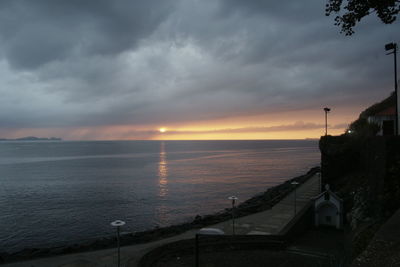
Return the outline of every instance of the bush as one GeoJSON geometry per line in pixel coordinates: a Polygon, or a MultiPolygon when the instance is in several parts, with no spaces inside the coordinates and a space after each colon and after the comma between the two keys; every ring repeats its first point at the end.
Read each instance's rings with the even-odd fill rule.
{"type": "Polygon", "coordinates": [[[359,137],[369,137],[374,136],[379,132],[380,128],[379,124],[373,123],[369,123],[367,119],[365,118],[361,118],[360,116],[360,118],[350,124],[346,132],[346,134],[355,135],[359,137]]]}

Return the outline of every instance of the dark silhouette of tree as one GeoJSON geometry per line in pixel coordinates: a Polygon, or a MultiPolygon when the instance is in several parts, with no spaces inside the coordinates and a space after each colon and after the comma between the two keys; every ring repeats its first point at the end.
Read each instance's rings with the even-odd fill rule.
{"type": "Polygon", "coordinates": [[[326,7],[326,15],[328,16],[334,13],[338,15],[335,18],[335,25],[341,27],[341,33],[345,33],[347,35],[352,35],[354,32],[353,27],[363,18],[371,13],[375,13],[380,19],[383,23],[388,24],[393,23],[396,19],[396,17],[400,10],[400,0],[344,0],[348,2],[345,5],[343,0],[328,0],[326,7]],[[341,10],[345,10],[343,14],[339,14],[341,10]]]}

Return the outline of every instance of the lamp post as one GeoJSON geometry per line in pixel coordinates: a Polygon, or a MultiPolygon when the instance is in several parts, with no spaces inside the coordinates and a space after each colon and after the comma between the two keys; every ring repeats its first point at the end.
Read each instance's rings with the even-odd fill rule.
{"type": "Polygon", "coordinates": [[[398,125],[399,124],[398,119],[398,95],[397,90],[398,86],[397,79],[397,43],[393,43],[393,42],[385,45],[385,50],[387,51],[391,51],[393,52],[389,52],[387,55],[393,54],[394,56],[394,80],[395,94],[396,104],[395,129],[395,135],[397,136],[399,132],[398,125]]]}
{"type": "Polygon", "coordinates": [[[232,206],[232,235],[235,235],[235,220],[234,215],[235,201],[239,199],[235,196],[232,196],[227,198],[230,200],[231,200],[232,206]]]}
{"type": "Polygon", "coordinates": [[[199,245],[199,239],[201,235],[222,235],[226,234],[222,230],[215,228],[201,228],[200,230],[196,232],[195,239],[195,266],[198,267],[199,267],[199,256],[200,252],[199,245]]]}
{"type": "Polygon", "coordinates": [[[322,179],[321,172],[318,172],[317,175],[318,175],[319,187],[319,193],[323,192],[322,191],[322,179]]]}
{"type": "Polygon", "coordinates": [[[292,186],[293,184],[295,188],[294,191],[294,215],[298,214],[297,213],[297,194],[296,196],[297,185],[299,185],[299,183],[295,181],[294,180],[291,184],[292,186]]]}
{"type": "Polygon", "coordinates": [[[120,267],[120,227],[126,224],[124,223],[126,222],[119,220],[117,220],[113,222],[112,221],[111,226],[118,228],[117,229],[117,239],[118,255],[118,265],[116,266],[120,267]]]}
{"type": "Polygon", "coordinates": [[[327,126],[328,128],[327,123],[327,115],[330,111],[331,109],[327,107],[326,106],[323,110],[325,111],[325,136],[327,136],[327,126]]]}

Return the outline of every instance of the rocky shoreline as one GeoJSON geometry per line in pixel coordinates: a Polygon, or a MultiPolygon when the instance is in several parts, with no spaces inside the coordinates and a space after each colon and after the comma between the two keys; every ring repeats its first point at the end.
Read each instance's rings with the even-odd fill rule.
{"type": "MultiPolygon", "coordinates": [[[[133,233],[123,234],[120,241],[122,246],[144,243],[158,240],[176,235],[192,229],[200,228],[231,219],[231,209],[226,209],[217,213],[203,216],[197,215],[193,221],[176,225],[139,232],[133,233]]],[[[27,260],[42,257],[48,257],[65,254],[97,250],[115,247],[116,241],[116,237],[105,237],[103,238],[72,245],[47,248],[27,248],[15,253],[10,253],[0,252],[0,263],[27,260]]],[[[320,171],[320,167],[313,167],[306,174],[293,178],[279,185],[270,188],[266,191],[251,198],[242,203],[235,208],[235,213],[237,217],[245,216],[250,214],[255,213],[269,209],[290,193],[293,189],[291,182],[296,181],[302,184],[315,174],[320,171]]]]}

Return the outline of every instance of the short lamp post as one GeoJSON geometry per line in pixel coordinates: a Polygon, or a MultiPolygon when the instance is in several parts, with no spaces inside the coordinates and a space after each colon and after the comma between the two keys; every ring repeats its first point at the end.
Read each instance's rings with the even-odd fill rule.
{"type": "Polygon", "coordinates": [[[393,42],[385,45],[385,50],[388,51],[392,51],[387,54],[388,55],[393,54],[394,56],[394,83],[395,95],[396,103],[395,130],[395,135],[397,136],[399,132],[398,125],[398,95],[397,88],[398,90],[397,73],[397,43],[393,43],[393,42]]]}
{"type": "Polygon", "coordinates": [[[327,107],[326,106],[323,110],[325,111],[325,135],[326,137],[328,132],[327,131],[328,126],[327,117],[329,116],[327,116],[331,109],[327,107]]]}
{"type": "Polygon", "coordinates": [[[195,266],[198,267],[199,267],[199,253],[199,240],[200,236],[207,236],[214,235],[212,236],[218,235],[222,235],[226,234],[221,230],[216,228],[202,228],[198,231],[197,232],[195,238],[195,266]]]}
{"type": "Polygon", "coordinates": [[[120,220],[116,220],[111,223],[111,227],[112,226],[117,228],[117,240],[118,256],[118,265],[116,266],[120,267],[120,227],[124,226],[125,224],[125,222],[120,220]]]}
{"type": "Polygon", "coordinates": [[[322,179],[321,172],[318,172],[317,175],[318,175],[319,189],[319,193],[323,192],[322,191],[322,179]]]}
{"type": "Polygon", "coordinates": [[[296,190],[297,192],[297,187],[299,184],[298,182],[294,181],[290,184],[294,186],[294,213],[296,216],[297,212],[297,194],[296,190]]]}
{"type": "Polygon", "coordinates": [[[236,199],[237,200],[239,199],[235,196],[228,197],[229,200],[231,200],[232,206],[232,235],[235,235],[235,219],[234,212],[236,199]]]}

